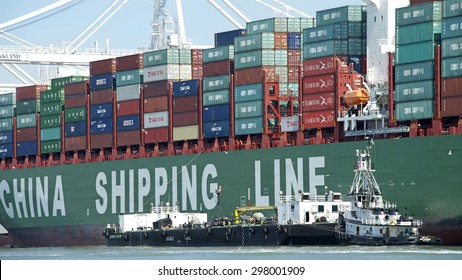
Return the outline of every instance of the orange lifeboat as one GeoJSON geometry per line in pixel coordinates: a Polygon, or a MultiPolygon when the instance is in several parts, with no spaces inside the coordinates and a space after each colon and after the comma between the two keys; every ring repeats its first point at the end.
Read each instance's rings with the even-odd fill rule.
{"type": "Polygon", "coordinates": [[[367,91],[363,88],[360,89],[352,90],[347,91],[344,96],[344,100],[347,106],[350,107],[354,107],[352,106],[363,104],[368,102],[370,98],[370,97],[367,91]]]}

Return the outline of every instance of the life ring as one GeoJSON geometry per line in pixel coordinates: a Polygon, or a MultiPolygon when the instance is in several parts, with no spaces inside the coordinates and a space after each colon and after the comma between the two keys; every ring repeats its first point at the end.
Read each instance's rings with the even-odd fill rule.
{"type": "Polygon", "coordinates": [[[392,218],[389,220],[390,224],[391,225],[396,225],[396,219],[392,218]]]}

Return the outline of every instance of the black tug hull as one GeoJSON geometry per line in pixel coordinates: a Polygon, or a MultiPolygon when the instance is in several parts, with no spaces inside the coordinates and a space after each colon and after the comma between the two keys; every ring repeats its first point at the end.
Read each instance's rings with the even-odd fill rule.
{"type": "Polygon", "coordinates": [[[257,225],[239,225],[207,227],[163,229],[157,230],[136,231],[121,233],[106,233],[106,241],[108,246],[165,246],[188,247],[221,246],[270,246],[293,245],[337,245],[338,243],[334,233],[335,223],[322,223],[318,225],[288,225],[280,226],[275,224],[257,225]]]}
{"type": "Polygon", "coordinates": [[[415,235],[385,238],[386,237],[375,237],[361,236],[347,235],[343,233],[336,233],[340,245],[351,245],[374,246],[392,246],[421,245],[443,245],[442,239],[434,236],[415,235]]]}

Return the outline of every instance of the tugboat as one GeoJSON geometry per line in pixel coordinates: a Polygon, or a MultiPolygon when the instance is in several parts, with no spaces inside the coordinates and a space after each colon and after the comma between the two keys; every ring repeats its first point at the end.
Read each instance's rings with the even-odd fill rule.
{"type": "Polygon", "coordinates": [[[371,154],[372,139],[370,139],[365,150],[356,150],[356,165],[354,170],[355,174],[350,190],[349,195],[350,206],[345,212],[340,214],[338,226],[336,228],[336,236],[341,244],[370,245],[442,245],[442,239],[438,237],[432,236],[420,235],[419,230],[423,225],[422,221],[406,215],[401,215],[396,204],[383,200],[382,193],[373,173],[371,154]]]}
{"type": "MultiPolygon", "coordinates": [[[[173,206],[167,205],[155,207],[151,207],[151,212],[138,214],[125,214],[119,215],[119,224],[109,225],[103,231],[108,246],[181,246],[185,247],[212,246],[267,246],[290,245],[337,245],[337,239],[335,235],[335,228],[338,223],[339,213],[345,211],[348,206],[348,202],[342,199],[341,194],[332,191],[325,195],[311,196],[307,193],[300,192],[292,196],[284,196],[280,194],[278,206],[248,206],[235,209],[233,218],[229,219],[225,217],[207,221],[207,213],[180,213],[178,205],[173,206]],[[265,216],[265,212],[271,211],[273,216],[265,216]]],[[[219,200],[219,192],[216,196],[219,200]]]]}

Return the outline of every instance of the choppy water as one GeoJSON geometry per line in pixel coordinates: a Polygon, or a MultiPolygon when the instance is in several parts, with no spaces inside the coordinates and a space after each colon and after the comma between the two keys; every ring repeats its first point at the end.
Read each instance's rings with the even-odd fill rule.
{"type": "Polygon", "coordinates": [[[358,246],[338,247],[319,247],[315,246],[299,247],[220,247],[176,248],[134,247],[121,247],[89,246],[87,247],[63,247],[41,248],[0,248],[0,260],[7,260],[108,260],[462,260],[462,247],[431,246],[379,247],[362,247],[358,246]]]}

